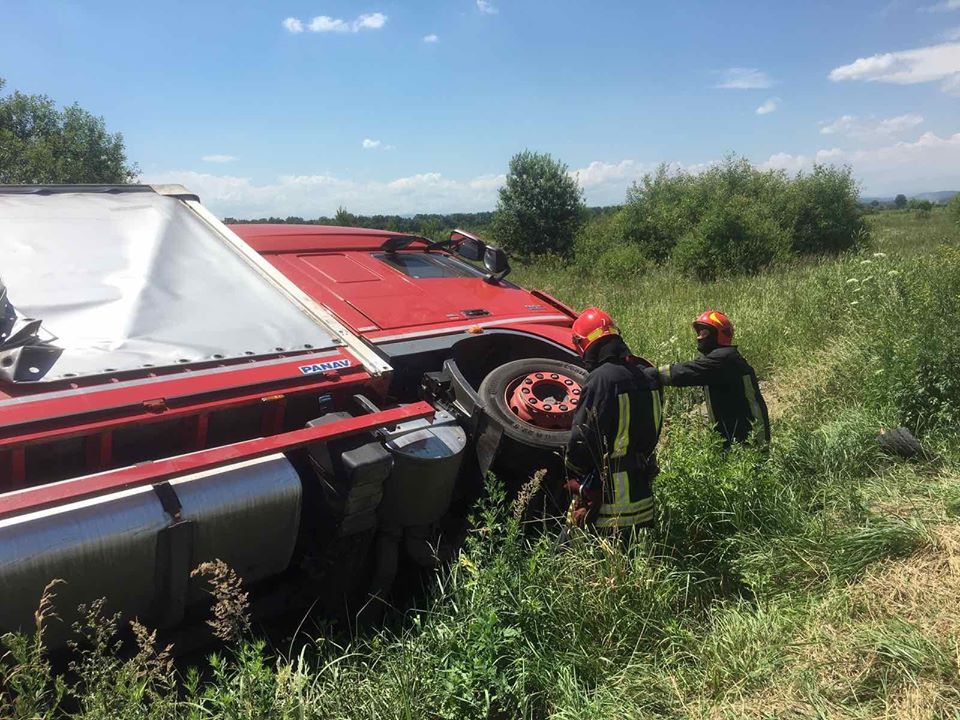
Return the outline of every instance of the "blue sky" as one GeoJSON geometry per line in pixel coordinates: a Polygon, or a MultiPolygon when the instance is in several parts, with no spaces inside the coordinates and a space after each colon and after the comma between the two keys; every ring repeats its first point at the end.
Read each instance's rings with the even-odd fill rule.
{"type": "Polygon", "coordinates": [[[331,214],[340,204],[357,213],[492,210],[510,155],[525,148],[552,153],[576,173],[591,205],[622,202],[628,184],[663,161],[696,170],[735,151],[762,165],[797,172],[817,161],[851,164],[867,195],[960,188],[960,0],[804,2],[574,2],[570,0],[366,0],[263,2],[61,2],[0,0],[0,74],[12,89],[47,94],[62,103],[77,101],[124,134],[130,158],[139,163],[144,181],[183,182],[219,214],[239,216],[331,214]]]}

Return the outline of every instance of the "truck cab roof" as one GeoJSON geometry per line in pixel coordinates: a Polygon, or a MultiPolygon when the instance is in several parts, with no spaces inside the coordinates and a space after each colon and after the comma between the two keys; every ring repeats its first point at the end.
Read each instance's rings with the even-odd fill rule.
{"type": "Polygon", "coordinates": [[[570,311],[541,293],[532,293],[508,282],[488,282],[484,271],[449,252],[418,243],[393,253],[382,248],[386,239],[404,234],[389,231],[317,225],[285,225],[235,224],[230,228],[316,301],[326,306],[354,331],[375,342],[461,331],[468,328],[537,323],[570,325],[570,311]]]}

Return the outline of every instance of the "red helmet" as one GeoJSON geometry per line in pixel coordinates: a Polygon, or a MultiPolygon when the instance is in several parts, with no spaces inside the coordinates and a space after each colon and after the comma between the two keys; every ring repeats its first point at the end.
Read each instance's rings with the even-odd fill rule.
{"type": "Polygon", "coordinates": [[[693,323],[694,329],[707,328],[715,331],[718,346],[728,346],[732,343],[734,331],[733,324],[726,315],[719,311],[715,310],[706,310],[693,323]]]}
{"type": "Polygon", "coordinates": [[[572,328],[573,338],[573,343],[582,357],[586,352],[588,348],[601,338],[610,335],[619,335],[619,331],[615,325],[610,315],[596,307],[591,307],[582,311],[575,321],[572,328]]]}

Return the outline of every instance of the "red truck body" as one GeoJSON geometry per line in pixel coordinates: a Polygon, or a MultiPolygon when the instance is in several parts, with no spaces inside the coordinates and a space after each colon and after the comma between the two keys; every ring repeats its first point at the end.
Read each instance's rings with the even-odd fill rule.
{"type": "MultiPolygon", "coordinates": [[[[86,203],[113,219],[119,201],[139,212],[152,203],[181,222],[193,222],[254,274],[330,337],[326,347],[277,347],[264,351],[188,358],[176,363],[114,368],[23,383],[0,376],[0,579],[14,598],[0,614],[2,631],[26,626],[44,584],[54,576],[80,573],[64,596],[67,603],[89,601],[98,592],[113,593],[114,607],[170,625],[179,623],[198,594],[186,572],[213,553],[235,563],[248,581],[260,581],[324,549],[336,553],[338,537],[368,533],[367,550],[380,558],[376,576],[389,585],[399,539],[412,528],[421,539],[462,492],[463,477],[490,470],[510,434],[525,455],[524,426],[507,412],[496,421],[480,395],[482,381],[499,367],[540,357],[551,369],[576,359],[569,338],[574,311],[544,293],[522,289],[463,260],[450,248],[410,237],[391,250],[398,233],[345,227],[250,224],[223,226],[183,188],[0,187],[0,230],[6,211],[15,221],[23,210],[58,212],[59,203],[86,203]],[[258,555],[245,540],[266,517],[282,524],[283,543],[258,555]],[[141,588],[132,579],[129,599],[107,573],[117,563],[141,563],[149,558],[141,588]],[[213,481],[224,488],[200,492],[194,506],[170,498],[213,481]],[[129,524],[108,531],[134,496],[143,504],[129,524]],[[406,506],[422,493],[437,500],[423,518],[406,506]],[[234,503],[245,492],[251,493],[247,504],[234,503]]],[[[0,369],[11,373],[26,362],[24,345],[6,349],[0,332],[0,369]]],[[[564,434],[544,430],[531,444],[559,448],[564,434]]],[[[9,252],[30,253],[33,236],[21,233],[9,252]]],[[[238,318],[224,318],[254,338],[259,330],[238,318]]],[[[509,379],[494,395],[506,399],[517,381],[509,379]]],[[[15,281],[8,300],[16,310],[15,281]]],[[[33,318],[16,318],[19,327],[33,318]]]]}

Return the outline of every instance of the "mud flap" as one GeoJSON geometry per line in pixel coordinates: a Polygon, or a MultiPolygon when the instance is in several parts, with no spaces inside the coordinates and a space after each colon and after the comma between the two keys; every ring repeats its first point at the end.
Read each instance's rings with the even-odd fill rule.
{"type": "Polygon", "coordinates": [[[476,451],[479,468],[484,477],[489,472],[497,456],[503,434],[502,428],[484,417],[482,421],[482,428],[476,435],[476,451]]]}

